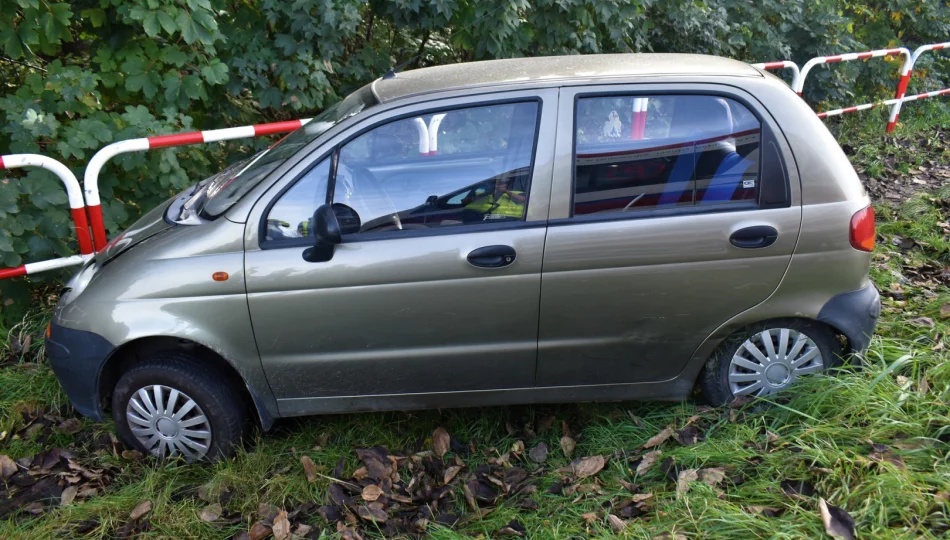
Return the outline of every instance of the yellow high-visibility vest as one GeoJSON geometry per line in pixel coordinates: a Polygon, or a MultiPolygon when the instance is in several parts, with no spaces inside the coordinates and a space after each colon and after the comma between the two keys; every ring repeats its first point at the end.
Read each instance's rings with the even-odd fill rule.
{"type": "Polygon", "coordinates": [[[509,194],[514,194],[523,195],[523,192],[513,191],[507,193],[503,193],[499,199],[495,200],[493,191],[474,200],[465,207],[472,210],[488,215],[499,215],[522,218],[524,214],[524,204],[514,201],[509,194]]]}

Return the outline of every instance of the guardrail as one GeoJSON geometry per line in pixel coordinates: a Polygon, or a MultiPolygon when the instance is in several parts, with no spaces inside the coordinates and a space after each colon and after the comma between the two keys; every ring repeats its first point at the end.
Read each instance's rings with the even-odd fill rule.
{"type": "Polygon", "coordinates": [[[752,64],[752,66],[758,68],[766,70],[787,69],[792,70],[792,80],[790,86],[794,89],[800,85],[801,73],[799,67],[793,61],[777,61],[775,62],[771,62],[752,64]]]}
{"type": "Polygon", "coordinates": [[[158,148],[206,143],[253,137],[293,131],[309,122],[310,118],[306,119],[194,132],[149,137],[125,140],[110,144],[98,151],[90,160],[84,174],[83,183],[83,190],[85,194],[85,201],[93,231],[93,240],[96,251],[101,251],[107,243],[98,188],[98,176],[103,166],[112,158],[121,154],[158,148]]]}
{"type": "Polygon", "coordinates": [[[0,156],[0,169],[11,169],[29,167],[38,167],[54,173],[64,185],[67,195],[73,221],[80,249],[80,255],[71,256],[44,261],[24,264],[17,267],[0,269],[0,279],[5,279],[33,274],[58,268],[82,264],[86,259],[92,256],[93,250],[82,193],[79,183],[75,176],[65,165],[51,158],[36,154],[15,154],[0,156]]]}

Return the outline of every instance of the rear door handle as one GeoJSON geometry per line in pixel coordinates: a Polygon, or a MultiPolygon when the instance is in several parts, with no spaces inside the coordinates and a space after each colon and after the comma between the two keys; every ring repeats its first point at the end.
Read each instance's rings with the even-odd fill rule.
{"type": "Polygon", "coordinates": [[[778,233],[774,227],[761,225],[743,228],[733,233],[730,237],[731,244],[738,248],[749,249],[763,248],[774,244],[777,239],[778,233]]]}
{"type": "Polygon", "coordinates": [[[516,257],[516,251],[511,246],[501,245],[494,245],[476,249],[470,252],[467,257],[468,262],[474,266],[484,268],[499,268],[507,266],[513,263],[516,257]]]}

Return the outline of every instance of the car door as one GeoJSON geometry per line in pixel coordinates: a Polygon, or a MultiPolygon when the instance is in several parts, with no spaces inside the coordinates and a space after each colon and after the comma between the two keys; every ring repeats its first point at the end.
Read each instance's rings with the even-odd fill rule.
{"type": "Polygon", "coordinates": [[[312,411],[316,400],[329,397],[456,392],[533,386],[536,365],[540,275],[551,180],[557,93],[556,89],[452,99],[392,109],[365,120],[327,144],[265,195],[250,216],[246,259],[248,302],[264,369],[284,415],[312,411]],[[309,217],[324,201],[347,206],[357,213],[360,224],[344,234],[330,261],[318,263],[304,261],[302,252],[313,244],[309,217]],[[434,114],[443,115],[437,134],[439,153],[420,153],[418,125],[429,125],[434,114]],[[503,187],[497,206],[476,206],[486,196],[480,186],[487,182],[503,187]],[[465,190],[481,197],[456,197],[465,190]]]}
{"type": "Polygon", "coordinates": [[[776,289],[788,265],[799,234],[801,214],[797,174],[783,158],[789,152],[770,116],[751,96],[730,86],[669,84],[562,89],[551,214],[543,264],[538,373],[538,386],[583,385],[662,381],[677,377],[699,345],[723,322],[766,299],[776,289]]]}

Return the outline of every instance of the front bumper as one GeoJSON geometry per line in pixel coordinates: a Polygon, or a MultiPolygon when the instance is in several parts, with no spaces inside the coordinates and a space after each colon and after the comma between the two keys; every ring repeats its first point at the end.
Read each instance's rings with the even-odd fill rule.
{"type": "Polygon", "coordinates": [[[837,329],[847,337],[852,352],[861,354],[867,349],[877,323],[881,308],[880,296],[873,284],[869,283],[865,288],[836,295],[823,306],[818,315],[817,319],[837,329]]]}
{"type": "Polygon", "coordinates": [[[46,355],[55,374],[74,407],[83,415],[99,421],[103,420],[102,409],[99,402],[98,379],[107,357],[116,348],[104,338],[94,333],[66,328],[51,322],[49,334],[45,342],[46,355]]]}

